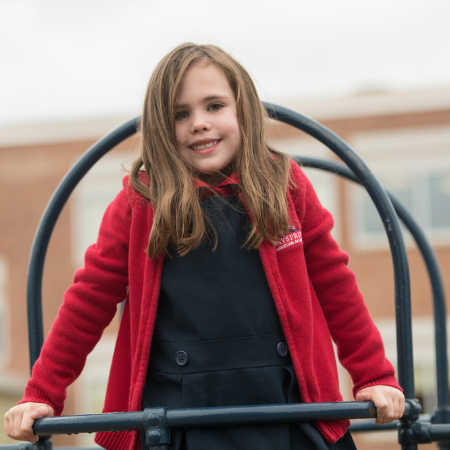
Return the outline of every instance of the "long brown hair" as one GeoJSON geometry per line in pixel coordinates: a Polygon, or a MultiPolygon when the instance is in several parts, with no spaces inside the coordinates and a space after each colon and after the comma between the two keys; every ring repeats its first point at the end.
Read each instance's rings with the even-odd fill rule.
{"type": "Polygon", "coordinates": [[[266,133],[267,115],[251,79],[246,70],[228,54],[216,46],[187,43],[176,48],[162,59],[151,76],[146,93],[140,127],[142,135],[140,156],[133,163],[130,177],[133,188],[151,202],[154,210],[153,223],[148,246],[148,256],[152,258],[168,253],[168,246],[171,241],[176,245],[180,255],[184,255],[201,244],[207,236],[207,219],[202,212],[197,191],[192,180],[192,173],[182,160],[177,147],[175,132],[175,104],[180,83],[188,68],[199,62],[214,64],[223,71],[236,98],[236,107],[242,142],[235,159],[235,166],[239,179],[239,186],[252,219],[252,227],[245,245],[248,249],[257,248],[265,238],[275,245],[278,235],[288,232],[289,219],[286,196],[289,180],[289,156],[268,147],[266,133]],[[148,183],[139,175],[144,169],[147,175],[148,183]]]}

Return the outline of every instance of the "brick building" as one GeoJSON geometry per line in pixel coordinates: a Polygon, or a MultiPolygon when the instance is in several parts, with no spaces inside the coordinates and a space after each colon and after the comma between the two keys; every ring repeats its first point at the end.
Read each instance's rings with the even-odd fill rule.
{"type": "MultiPolygon", "coordinates": [[[[447,292],[450,288],[450,119],[450,88],[432,91],[401,93],[368,93],[346,98],[288,104],[284,105],[317,119],[347,141],[362,157],[387,188],[397,194],[413,211],[426,230],[439,258],[447,292]]],[[[20,398],[29,373],[26,321],[26,272],[31,245],[36,228],[45,206],[58,183],[73,163],[96,139],[130,117],[100,120],[0,127],[0,205],[0,401],[0,409],[3,413],[20,398]]],[[[340,245],[351,254],[350,266],[355,272],[369,308],[383,335],[389,359],[396,361],[394,314],[393,272],[387,240],[367,195],[360,188],[333,175],[316,170],[306,169],[323,202],[334,216],[336,224],[334,234],[340,245]]],[[[74,271],[82,264],[84,250],[95,238],[102,212],[121,187],[121,179],[134,154],[139,138],[133,137],[124,142],[94,167],[77,188],[59,219],[50,243],[43,280],[44,330],[48,332],[74,271]]],[[[426,412],[432,412],[435,404],[435,386],[431,289],[421,258],[410,238],[406,236],[411,275],[416,388],[426,412]]],[[[118,321],[114,320],[89,359],[83,374],[69,390],[65,414],[100,412],[118,321]]],[[[277,125],[272,132],[274,146],[292,154],[336,158],[324,146],[289,126],[277,125]]],[[[358,448],[398,448],[395,432],[358,435],[358,448]]],[[[92,438],[87,434],[76,437],[57,437],[54,444],[90,443],[92,438]]],[[[350,400],[351,385],[347,377],[342,374],[342,392],[350,400]]],[[[2,432],[0,444],[9,442],[2,432]]]]}

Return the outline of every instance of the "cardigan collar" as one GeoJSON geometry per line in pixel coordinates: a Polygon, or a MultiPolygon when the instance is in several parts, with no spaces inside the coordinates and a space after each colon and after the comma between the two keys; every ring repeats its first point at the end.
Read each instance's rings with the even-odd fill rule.
{"type": "Polygon", "coordinates": [[[232,174],[216,186],[211,186],[207,183],[197,178],[193,178],[193,181],[195,189],[199,189],[199,197],[202,199],[210,197],[218,194],[218,195],[226,197],[237,195],[240,191],[239,190],[239,181],[238,177],[237,172],[233,172],[232,174]]]}

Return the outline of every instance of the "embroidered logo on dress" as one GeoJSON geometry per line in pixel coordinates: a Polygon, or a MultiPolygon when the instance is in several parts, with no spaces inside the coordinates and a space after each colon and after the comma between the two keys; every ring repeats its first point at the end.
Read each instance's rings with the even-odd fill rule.
{"type": "Polygon", "coordinates": [[[275,247],[276,252],[296,244],[300,244],[302,241],[302,236],[301,229],[293,226],[291,223],[288,228],[289,229],[288,233],[277,236],[279,238],[275,247]]]}

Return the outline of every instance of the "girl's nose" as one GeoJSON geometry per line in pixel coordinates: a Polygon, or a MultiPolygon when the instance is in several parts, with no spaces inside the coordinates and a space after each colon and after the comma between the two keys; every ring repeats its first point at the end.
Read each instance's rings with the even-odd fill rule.
{"type": "Polygon", "coordinates": [[[197,114],[193,114],[192,116],[191,129],[192,133],[197,133],[201,131],[208,131],[211,127],[211,125],[205,114],[199,113],[197,114]]]}

